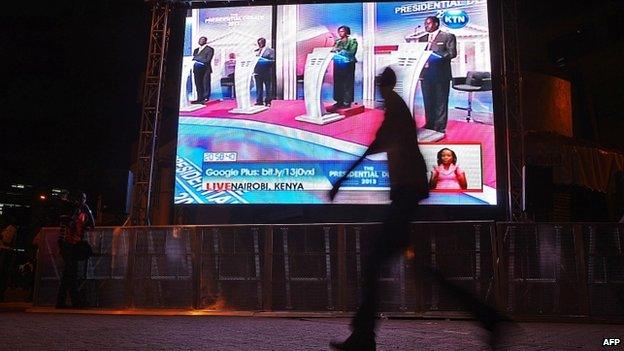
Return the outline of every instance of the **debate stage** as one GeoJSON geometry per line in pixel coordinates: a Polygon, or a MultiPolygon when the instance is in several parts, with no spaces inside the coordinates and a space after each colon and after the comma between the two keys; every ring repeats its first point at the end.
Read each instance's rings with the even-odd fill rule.
{"type": "MultiPolygon", "coordinates": [[[[323,125],[319,125],[295,120],[295,116],[305,114],[305,105],[303,100],[273,100],[270,109],[252,115],[236,114],[227,112],[236,107],[236,100],[225,100],[221,101],[213,101],[193,111],[180,111],[180,118],[192,117],[197,118],[211,118],[223,120],[242,121],[251,121],[313,133],[339,140],[364,146],[369,145],[374,138],[375,134],[383,119],[383,109],[363,108],[363,112],[348,116],[340,120],[323,125]]],[[[419,141],[423,143],[450,144],[477,143],[482,146],[483,164],[483,184],[496,189],[494,126],[486,124],[470,123],[454,119],[449,119],[446,133],[443,138],[434,142],[427,139],[427,135],[422,133],[423,129],[419,129],[419,141]]],[[[416,110],[416,123],[420,127],[424,126],[425,122],[423,113],[416,110]]],[[[354,105],[350,111],[364,107],[354,105]]],[[[448,110],[451,117],[454,111],[448,110]]],[[[340,109],[338,113],[345,113],[340,109]]],[[[327,103],[327,107],[332,105],[327,103]]]]}

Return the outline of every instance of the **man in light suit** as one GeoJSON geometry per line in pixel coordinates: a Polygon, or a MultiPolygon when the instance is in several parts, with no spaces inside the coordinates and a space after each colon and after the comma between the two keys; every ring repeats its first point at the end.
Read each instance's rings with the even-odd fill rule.
{"type": "Polygon", "coordinates": [[[423,70],[421,75],[422,81],[421,87],[422,89],[426,123],[424,128],[434,130],[441,133],[446,133],[446,129],[448,117],[448,102],[449,98],[450,82],[452,78],[451,67],[451,60],[457,56],[456,43],[456,39],[455,35],[441,31],[439,28],[440,22],[439,18],[431,16],[426,18],[424,23],[427,34],[420,37],[419,42],[427,42],[427,50],[431,50],[432,53],[423,70]]]}
{"type": "Polygon", "coordinates": [[[198,43],[199,47],[195,48],[193,52],[193,59],[194,63],[193,67],[193,71],[197,94],[197,100],[190,102],[196,104],[201,104],[209,100],[211,92],[211,74],[212,72],[211,63],[214,53],[214,49],[207,45],[207,38],[202,36],[199,39],[198,43]]]}
{"type": "Polygon", "coordinates": [[[256,56],[261,56],[254,69],[257,94],[255,105],[263,105],[270,106],[272,99],[272,83],[273,69],[275,61],[275,51],[271,48],[266,46],[266,38],[260,38],[257,40],[258,48],[255,50],[256,56]]]}

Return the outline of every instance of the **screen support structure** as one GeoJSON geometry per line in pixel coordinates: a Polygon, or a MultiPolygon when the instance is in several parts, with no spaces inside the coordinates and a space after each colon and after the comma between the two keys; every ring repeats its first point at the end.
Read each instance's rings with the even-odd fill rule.
{"type": "Polygon", "coordinates": [[[156,169],[155,158],[157,143],[157,133],[162,113],[165,65],[170,33],[169,20],[171,9],[169,2],[155,2],[152,6],[152,15],[149,40],[149,45],[142,101],[141,123],[137,151],[137,167],[133,191],[133,199],[130,220],[133,225],[150,225],[152,198],[156,169]]]}
{"type": "Polygon", "coordinates": [[[255,105],[251,103],[250,86],[250,82],[253,77],[255,67],[261,57],[253,55],[254,56],[249,56],[236,60],[235,73],[235,86],[237,107],[228,111],[229,113],[238,114],[255,114],[266,110],[270,107],[261,105],[255,105]]]}
{"type": "Polygon", "coordinates": [[[322,47],[316,48],[311,53],[307,55],[304,73],[304,99],[306,110],[306,114],[295,117],[296,120],[315,124],[322,125],[337,121],[346,117],[337,113],[326,113],[326,110],[321,99],[321,90],[324,76],[327,69],[332,61],[334,54],[331,47],[322,47]]]}
{"type": "Polygon", "coordinates": [[[505,146],[507,155],[508,221],[522,221],[526,220],[524,192],[524,173],[525,161],[524,130],[521,95],[521,71],[519,51],[517,0],[501,1],[500,21],[502,28],[503,62],[503,98],[505,114],[505,146]]]}
{"type": "MultiPolygon", "coordinates": [[[[509,193],[508,202],[508,215],[510,220],[522,220],[523,212],[523,201],[522,192],[523,186],[524,150],[524,134],[519,92],[521,81],[519,66],[517,20],[516,0],[499,3],[499,25],[502,30],[501,39],[503,58],[503,63],[501,71],[503,99],[503,109],[506,113],[505,120],[506,125],[505,140],[507,155],[507,189],[509,193]],[[513,145],[510,141],[514,141],[513,145]]],[[[159,12],[166,5],[174,6],[174,2],[161,0],[151,2],[153,7],[160,7],[159,12]]],[[[137,203],[137,197],[133,196],[133,207],[131,219],[135,218],[134,213],[137,203]]],[[[155,36],[150,32],[150,48],[149,55],[153,55],[152,44],[155,36]]],[[[148,80],[150,75],[146,75],[146,80],[144,85],[147,96],[147,88],[150,84],[148,80]]],[[[147,106],[151,106],[143,98],[143,115],[147,106]]],[[[148,58],[148,65],[159,57],[155,56],[148,58]]],[[[194,1],[182,1],[177,4],[189,4],[194,1]]],[[[135,177],[135,195],[139,178],[135,177]]],[[[138,159],[140,169],[141,149],[139,149],[138,159]]],[[[143,119],[140,137],[143,138],[143,119]]],[[[150,196],[152,191],[151,186],[146,196],[150,196]]],[[[158,89],[158,99],[162,93],[158,89]]],[[[154,176],[150,173],[150,182],[154,176]]],[[[154,23],[152,23],[152,32],[154,29],[154,23]]],[[[157,83],[162,85],[162,79],[157,83]]],[[[154,157],[153,152],[149,157],[154,157]]],[[[148,208],[145,212],[150,213],[148,208]]],[[[154,141],[156,136],[154,131],[154,141]]]]}

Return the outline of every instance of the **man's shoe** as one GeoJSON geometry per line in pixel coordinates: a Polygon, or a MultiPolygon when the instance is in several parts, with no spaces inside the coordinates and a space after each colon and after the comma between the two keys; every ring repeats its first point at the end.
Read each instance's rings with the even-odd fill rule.
{"type": "Polygon", "coordinates": [[[326,108],[327,111],[332,112],[333,112],[341,108],[342,108],[342,103],[338,103],[338,102],[326,108]]]}
{"type": "Polygon", "coordinates": [[[499,349],[501,340],[502,329],[508,329],[507,331],[517,331],[518,327],[511,319],[493,308],[484,304],[476,308],[474,312],[475,316],[480,323],[482,327],[488,331],[487,341],[493,351],[499,349]],[[503,328],[501,325],[502,322],[506,322],[503,328]]]}
{"type": "Polygon", "coordinates": [[[253,105],[261,106],[265,105],[261,102],[257,102],[253,105]]]}
{"type": "Polygon", "coordinates": [[[330,348],[334,350],[357,351],[376,351],[376,345],[375,338],[374,334],[368,335],[357,334],[353,334],[343,342],[330,342],[330,348]]]}
{"type": "Polygon", "coordinates": [[[194,100],[189,102],[192,104],[203,104],[204,102],[204,100],[194,100]]]}

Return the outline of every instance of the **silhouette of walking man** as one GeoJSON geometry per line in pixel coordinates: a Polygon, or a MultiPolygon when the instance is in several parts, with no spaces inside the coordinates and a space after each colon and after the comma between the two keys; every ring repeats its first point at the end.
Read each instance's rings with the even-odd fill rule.
{"type": "MultiPolygon", "coordinates": [[[[377,278],[382,265],[395,257],[409,245],[410,223],[412,214],[417,207],[419,201],[429,196],[426,164],[418,146],[416,126],[408,107],[403,100],[393,89],[396,83],[396,76],[392,68],[386,68],[381,76],[381,93],[385,101],[385,113],[383,121],[374,140],[365,152],[335,184],[329,194],[332,201],[348,174],[353,170],[369,155],[381,152],[387,152],[390,181],[390,197],[392,201],[382,230],[374,240],[373,251],[365,262],[363,268],[362,301],[351,324],[353,331],[349,338],[343,342],[330,342],[332,349],[367,351],[376,350],[375,334],[378,293],[377,278]]],[[[436,271],[430,268],[425,268],[425,272],[432,276],[441,286],[450,290],[465,307],[473,310],[476,316],[488,330],[492,331],[500,316],[492,309],[484,305],[470,294],[448,282],[436,271]]]]}

